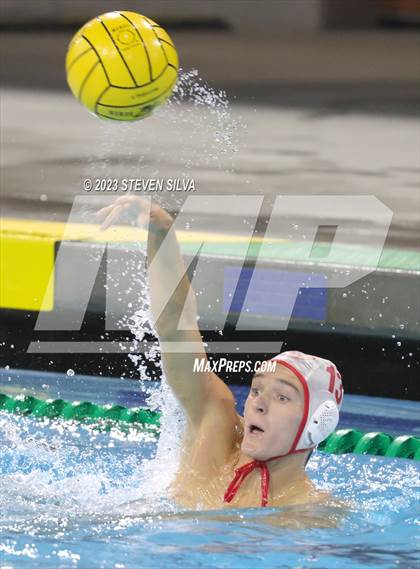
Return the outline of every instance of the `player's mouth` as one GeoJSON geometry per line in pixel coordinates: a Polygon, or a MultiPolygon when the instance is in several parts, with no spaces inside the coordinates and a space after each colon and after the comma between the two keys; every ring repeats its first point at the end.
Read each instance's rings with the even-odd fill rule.
{"type": "Polygon", "coordinates": [[[264,429],[261,427],[253,423],[250,423],[248,427],[248,433],[253,437],[261,437],[264,433],[264,429]]]}

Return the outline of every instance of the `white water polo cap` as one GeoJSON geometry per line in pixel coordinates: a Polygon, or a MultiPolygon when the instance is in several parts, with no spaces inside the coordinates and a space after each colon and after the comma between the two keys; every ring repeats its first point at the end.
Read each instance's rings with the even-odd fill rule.
{"type": "Polygon", "coordinates": [[[313,448],[333,432],[338,423],[343,396],[343,390],[341,376],[335,365],[331,361],[297,351],[287,351],[277,355],[271,359],[284,366],[294,373],[301,383],[304,395],[304,408],[301,422],[291,448],[287,454],[306,449],[313,448]]]}

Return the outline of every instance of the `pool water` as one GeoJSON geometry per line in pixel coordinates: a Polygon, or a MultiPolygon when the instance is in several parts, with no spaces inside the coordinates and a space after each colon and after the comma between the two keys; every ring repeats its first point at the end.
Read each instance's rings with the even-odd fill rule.
{"type": "MultiPolygon", "coordinates": [[[[209,568],[271,568],[288,567],[317,568],[418,567],[419,463],[410,460],[351,455],[329,455],[316,451],[308,464],[308,473],[319,486],[329,490],[350,505],[343,518],[333,507],[313,506],[305,508],[224,510],[207,512],[181,510],[164,498],[168,472],[175,467],[173,448],[177,442],[163,434],[163,442],[172,446],[163,451],[152,436],[134,431],[128,435],[120,432],[100,433],[89,427],[57,421],[42,423],[30,418],[0,413],[0,567],[61,568],[71,567],[80,569],[156,567],[209,568]],[[339,527],[306,527],[308,519],[317,520],[319,526],[326,520],[337,520],[339,527]]],[[[152,383],[144,393],[132,382],[9,371],[0,375],[0,391],[12,392],[25,386],[32,393],[69,398],[70,391],[81,399],[137,405],[160,389],[152,383]]],[[[409,402],[395,402],[396,420],[405,421],[402,407],[406,403],[407,433],[417,432],[414,424],[416,405],[409,402]]],[[[348,414],[366,415],[370,398],[348,398],[348,414]]],[[[246,387],[234,389],[242,406],[246,387]]],[[[383,428],[379,421],[390,419],[376,414],[378,428],[383,428]]]]}

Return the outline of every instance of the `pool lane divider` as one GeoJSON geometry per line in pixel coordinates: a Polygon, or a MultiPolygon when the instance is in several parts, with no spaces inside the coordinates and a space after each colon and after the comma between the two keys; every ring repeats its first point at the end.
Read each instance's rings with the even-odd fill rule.
{"type": "Polygon", "coordinates": [[[160,427],[160,413],[144,408],[135,408],[131,409],[118,405],[97,405],[87,401],[79,402],[70,402],[60,399],[50,399],[44,400],[29,396],[20,395],[13,397],[0,393],[0,410],[20,415],[29,415],[39,419],[60,419],[77,421],[81,423],[94,425],[103,430],[108,430],[116,426],[123,429],[131,426],[139,430],[144,430],[158,435],[160,427]]]}
{"type": "MultiPolygon", "coordinates": [[[[60,399],[41,400],[32,396],[19,395],[14,397],[0,393],[0,410],[19,415],[30,415],[39,419],[58,419],[71,420],[97,427],[101,430],[109,430],[114,427],[122,429],[133,428],[151,433],[158,437],[160,429],[160,413],[146,408],[128,408],[118,405],[97,405],[90,402],[70,402],[60,399]]],[[[388,434],[380,432],[364,433],[355,429],[342,429],[334,432],[318,446],[319,450],[330,453],[339,454],[364,454],[420,460],[420,437],[405,435],[394,437],[388,434]]]]}

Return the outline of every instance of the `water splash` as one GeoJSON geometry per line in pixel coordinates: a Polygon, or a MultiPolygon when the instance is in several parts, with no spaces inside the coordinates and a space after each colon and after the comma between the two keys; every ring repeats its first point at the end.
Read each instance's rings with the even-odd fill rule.
{"type": "Polygon", "coordinates": [[[141,262],[135,261],[136,272],[132,271],[137,282],[138,288],[141,292],[138,298],[136,309],[133,314],[128,313],[118,322],[122,328],[128,327],[133,337],[132,346],[133,352],[137,352],[141,346],[141,354],[131,353],[127,355],[136,367],[140,378],[140,388],[149,395],[148,400],[148,407],[153,410],[161,410],[161,428],[156,455],[144,465],[147,472],[146,481],[143,485],[143,495],[151,491],[154,496],[163,495],[174,476],[177,470],[179,462],[180,443],[185,424],[184,415],[167,382],[161,363],[161,352],[157,337],[158,335],[153,320],[150,307],[150,297],[145,258],[145,251],[140,253],[141,262]],[[154,379],[148,375],[151,361],[160,372],[160,389],[148,389],[147,380],[154,379]]]}
{"type": "MultiPolygon", "coordinates": [[[[118,123],[106,122],[101,125],[102,140],[89,160],[85,173],[85,177],[119,179],[124,178],[193,177],[195,169],[205,166],[216,169],[229,170],[233,168],[233,159],[238,148],[238,135],[242,125],[232,115],[226,93],[211,87],[201,78],[196,70],[181,71],[173,95],[167,104],[157,110],[155,114],[146,120],[134,123],[118,123]]],[[[157,336],[151,317],[144,251],[138,249],[134,260],[129,261],[128,271],[113,282],[108,284],[124,290],[133,285],[127,279],[135,279],[137,288],[141,291],[133,313],[129,309],[118,324],[121,329],[129,329],[133,337],[128,357],[135,366],[141,379],[140,389],[148,393],[147,379],[152,379],[148,373],[152,362],[162,377],[161,389],[150,392],[148,403],[152,409],[161,409],[163,417],[159,442],[155,458],[148,463],[149,476],[155,487],[158,479],[162,492],[175,473],[179,458],[179,446],[186,419],[166,382],[160,362],[160,348],[157,342],[148,347],[144,354],[137,353],[144,344],[157,336]]],[[[156,201],[177,206],[184,196],[153,194],[156,201]]],[[[88,221],[92,213],[87,207],[83,212],[83,220],[88,221]]]]}
{"type": "MultiPolygon", "coordinates": [[[[82,172],[82,178],[130,179],[161,178],[193,178],[200,173],[200,183],[203,176],[203,168],[207,171],[233,171],[236,154],[239,148],[239,137],[244,128],[240,119],[234,117],[226,93],[210,86],[201,78],[196,70],[181,70],[173,95],[170,100],[147,119],[131,123],[117,123],[106,121],[100,124],[100,137],[82,172]]],[[[178,204],[183,197],[183,192],[163,192],[153,192],[153,197],[160,203],[168,199],[170,204],[178,204]]],[[[100,200],[106,193],[97,193],[96,197],[100,200]]],[[[89,211],[85,210],[85,217],[89,217],[89,211]]]]}

